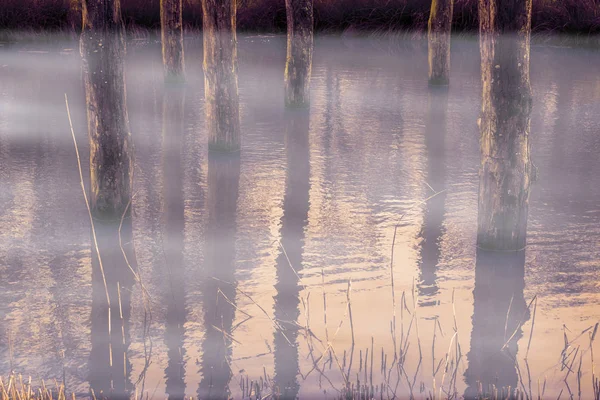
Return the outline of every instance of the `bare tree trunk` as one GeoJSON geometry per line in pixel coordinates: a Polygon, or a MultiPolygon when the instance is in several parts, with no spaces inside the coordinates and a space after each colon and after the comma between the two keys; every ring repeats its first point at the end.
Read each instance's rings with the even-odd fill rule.
{"type": "Polygon", "coordinates": [[[177,82],[183,80],[184,76],[184,55],[183,38],[182,15],[182,0],[160,0],[161,34],[163,62],[165,78],[166,83],[173,81],[177,82]]]}
{"type": "Polygon", "coordinates": [[[120,0],[84,0],[82,4],[83,18],[83,28],[80,45],[83,59],[83,66],[87,111],[88,129],[90,145],[91,207],[95,216],[111,220],[119,220],[128,208],[131,199],[132,171],[132,161],[133,153],[126,104],[124,66],[125,44],[120,9],[120,0]]]}
{"type": "Polygon", "coordinates": [[[92,253],[92,349],[90,357],[90,386],[99,397],[128,398],[131,394],[131,384],[129,378],[131,367],[127,357],[129,342],[130,293],[134,281],[130,266],[135,269],[136,265],[132,242],[132,228],[130,212],[133,161],[133,152],[126,105],[124,67],[125,45],[119,0],[83,0],[82,4],[83,26],[80,42],[86,99],[90,155],[90,204],[95,223],[98,251],[94,247],[92,253]]]}
{"type": "Polygon", "coordinates": [[[531,170],[529,134],[532,97],[529,76],[530,33],[532,0],[514,0],[508,3],[497,0],[479,0],[480,42],[483,95],[481,118],[479,122],[481,131],[481,156],[478,221],[478,246],[485,249],[506,250],[517,250],[525,247],[531,170]]]}
{"type": "Polygon", "coordinates": [[[429,20],[428,25],[428,48],[429,70],[429,85],[449,85],[450,60],[450,53],[451,33],[453,10],[453,0],[432,0],[429,20]]]}
{"type": "Polygon", "coordinates": [[[285,74],[285,104],[289,107],[308,107],[310,98],[310,82],[312,61],[313,43],[313,0],[286,0],[287,26],[287,50],[285,74]]]}
{"type": "Polygon", "coordinates": [[[205,114],[208,130],[208,142],[209,150],[230,152],[240,150],[240,129],[238,83],[237,76],[236,0],[202,0],[203,14],[204,68],[205,80],[205,114]]]}
{"type": "Polygon", "coordinates": [[[79,30],[81,27],[82,11],[81,7],[80,0],[70,0],[69,5],[69,9],[67,19],[68,17],[68,22],[72,30],[75,31],[79,30]]]}

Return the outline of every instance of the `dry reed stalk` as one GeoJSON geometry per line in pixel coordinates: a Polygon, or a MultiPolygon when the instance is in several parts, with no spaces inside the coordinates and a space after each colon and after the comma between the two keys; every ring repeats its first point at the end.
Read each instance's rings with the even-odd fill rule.
{"type": "MultiPolygon", "coordinates": [[[[531,307],[531,306],[537,298],[537,295],[533,297],[533,298],[529,303],[524,311],[520,320],[511,336],[505,342],[501,349],[502,350],[503,350],[507,347],[509,343],[514,337],[518,332],[518,331],[523,325],[525,321],[525,318],[531,307]]],[[[507,317],[508,319],[508,315],[507,313],[507,317]]]]}
{"type": "Polygon", "coordinates": [[[246,297],[256,306],[262,311],[265,316],[269,319],[276,329],[278,329],[282,335],[286,340],[291,347],[292,344],[285,334],[284,330],[278,322],[271,317],[265,309],[261,306],[248,294],[240,289],[235,285],[230,282],[213,277],[212,279],[229,285],[233,287],[236,291],[240,293],[246,297]]]}
{"type": "MultiPolygon", "coordinates": [[[[112,330],[111,321],[111,309],[110,304],[111,304],[106,277],[97,240],[95,225],[84,184],[81,162],[71,117],[67,94],[65,92],[65,102],[68,119],[76,154],[78,169],[80,180],[80,184],[83,194],[91,226],[94,245],[98,259],[99,266],[103,282],[108,308],[108,330],[109,344],[111,341],[112,330]]],[[[110,367],[112,367],[112,351],[110,351],[109,362],[110,367]]]]}
{"type": "Polygon", "coordinates": [[[326,298],[325,285],[324,270],[323,267],[321,270],[322,284],[323,308],[323,313],[325,331],[326,341],[328,343],[330,342],[329,339],[327,321],[327,305],[326,298]]]}
{"type": "Polygon", "coordinates": [[[593,344],[596,334],[598,330],[599,323],[596,323],[593,331],[590,335],[590,343],[589,347],[590,349],[591,367],[592,371],[591,375],[593,391],[594,395],[594,399],[599,399],[600,397],[600,392],[598,389],[597,380],[595,376],[594,356],[593,351],[593,344]]]}

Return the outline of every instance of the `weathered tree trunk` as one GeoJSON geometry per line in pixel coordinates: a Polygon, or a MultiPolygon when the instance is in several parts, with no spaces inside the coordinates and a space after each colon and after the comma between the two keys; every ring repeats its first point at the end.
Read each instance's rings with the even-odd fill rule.
{"type": "Polygon", "coordinates": [[[69,9],[67,17],[69,25],[73,31],[77,31],[81,28],[82,12],[81,6],[79,0],[70,0],[69,5],[69,9]]]}
{"type": "Polygon", "coordinates": [[[297,344],[300,297],[301,286],[298,273],[302,269],[303,253],[305,239],[304,231],[308,221],[310,181],[310,168],[309,129],[310,115],[307,109],[287,110],[285,138],[287,161],[286,183],[281,222],[281,241],[283,248],[277,258],[274,315],[281,323],[282,330],[276,330],[274,336],[274,384],[282,400],[296,400],[300,386],[297,379],[299,368],[298,348],[297,344]]]}
{"type": "Polygon", "coordinates": [[[90,204],[95,223],[98,252],[93,243],[92,260],[92,350],[90,356],[90,385],[98,397],[127,398],[132,394],[129,378],[131,367],[127,358],[129,339],[130,294],[134,276],[129,267],[135,268],[135,258],[132,245],[132,228],[130,214],[133,152],[126,106],[124,68],[125,45],[120,10],[120,0],[84,0],[82,4],[83,26],[80,43],[83,65],[90,150],[90,204]],[[124,243],[123,252],[120,243],[124,243]]]}
{"type": "Polygon", "coordinates": [[[530,32],[531,18],[531,0],[513,0],[507,3],[499,0],[479,0],[481,66],[483,92],[480,124],[481,134],[481,156],[478,221],[478,246],[485,249],[508,250],[517,250],[525,247],[531,169],[529,135],[532,98],[529,77],[530,32]]]}
{"type": "Polygon", "coordinates": [[[183,80],[184,76],[184,60],[182,6],[182,0],[160,0],[161,34],[163,62],[165,79],[166,82],[179,81],[183,80]]]}
{"type": "Polygon", "coordinates": [[[429,71],[429,85],[449,85],[450,61],[450,54],[451,32],[454,0],[432,0],[429,20],[428,25],[428,49],[429,71]]]}
{"type": "Polygon", "coordinates": [[[131,198],[133,152],[126,105],[124,67],[125,45],[120,9],[120,0],[84,0],[82,4],[83,14],[83,30],[80,43],[82,56],[87,110],[88,130],[90,143],[91,207],[95,217],[114,220],[119,219],[128,208],[131,198]]]}
{"type": "Polygon", "coordinates": [[[240,127],[237,70],[236,8],[236,0],[202,0],[203,18],[204,67],[205,81],[205,114],[208,130],[208,142],[209,150],[229,152],[240,150],[240,127]]]}
{"type": "Polygon", "coordinates": [[[519,380],[514,360],[517,355],[519,340],[522,336],[522,324],[529,319],[529,310],[524,298],[524,272],[525,252],[489,252],[479,249],[476,258],[474,297],[473,323],[469,353],[467,355],[468,367],[464,374],[467,386],[464,396],[467,400],[485,398],[498,389],[499,398],[514,398],[519,380]],[[480,390],[484,391],[480,397],[480,390]]]}
{"type": "Polygon", "coordinates": [[[165,391],[170,400],[184,399],[186,387],[185,378],[185,366],[186,350],[184,346],[185,326],[187,314],[185,302],[186,294],[186,287],[184,257],[184,229],[185,225],[183,180],[184,176],[182,161],[183,151],[185,88],[174,87],[165,89],[163,101],[163,116],[162,137],[163,203],[164,233],[163,238],[165,259],[169,273],[169,288],[164,299],[167,309],[166,315],[165,338],[168,360],[165,370],[165,391]]]}
{"type": "Polygon", "coordinates": [[[240,161],[239,153],[229,154],[210,152],[208,159],[206,208],[207,216],[203,270],[205,274],[202,287],[205,332],[202,346],[201,379],[198,391],[198,399],[226,399],[230,397],[229,384],[233,374],[230,366],[232,337],[232,327],[235,316],[235,300],[236,296],[235,279],[235,246],[237,203],[239,189],[240,161]]]}
{"type": "Polygon", "coordinates": [[[285,104],[289,107],[308,107],[310,99],[310,82],[312,62],[313,44],[313,0],[286,0],[287,26],[287,51],[285,73],[285,104]]]}

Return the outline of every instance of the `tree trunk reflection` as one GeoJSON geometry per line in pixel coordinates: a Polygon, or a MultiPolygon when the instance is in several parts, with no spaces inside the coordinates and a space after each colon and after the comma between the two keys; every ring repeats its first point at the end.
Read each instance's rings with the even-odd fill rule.
{"type": "Polygon", "coordinates": [[[124,218],[119,237],[119,222],[95,220],[95,229],[100,258],[92,241],[92,294],[90,367],[89,376],[90,387],[98,398],[107,397],[113,399],[130,399],[132,388],[130,380],[131,367],[127,353],[130,341],[129,333],[131,306],[131,292],[134,282],[134,277],[131,269],[136,270],[136,260],[134,252],[131,218],[124,218]]]}
{"type": "Polygon", "coordinates": [[[277,259],[275,307],[275,317],[280,323],[284,331],[276,330],[274,340],[275,352],[274,356],[275,366],[274,384],[282,399],[296,399],[299,389],[297,378],[299,367],[297,340],[298,332],[297,324],[300,313],[299,305],[301,288],[298,274],[302,268],[302,256],[304,244],[304,231],[307,224],[309,204],[310,177],[309,154],[309,127],[310,115],[308,110],[290,110],[286,112],[286,124],[285,139],[287,159],[286,185],[281,223],[281,242],[285,251],[280,253],[277,259]]]}
{"type": "Polygon", "coordinates": [[[494,387],[502,394],[499,398],[512,398],[519,382],[515,361],[518,349],[517,343],[522,336],[522,324],[529,319],[529,312],[523,294],[525,284],[524,275],[525,252],[489,252],[478,249],[477,254],[475,276],[473,324],[470,349],[468,356],[468,367],[465,373],[467,387],[464,398],[471,399],[477,398],[481,391],[488,395],[494,392],[494,387]],[[503,349],[505,342],[509,344],[503,349]]]}
{"type": "Polygon", "coordinates": [[[208,217],[206,229],[203,292],[204,318],[205,334],[202,346],[202,360],[201,364],[202,376],[197,397],[204,399],[219,399],[228,398],[229,394],[228,386],[232,375],[230,365],[232,337],[231,333],[235,312],[234,304],[236,299],[235,278],[235,249],[236,215],[240,170],[240,160],[239,153],[208,153],[207,209],[208,217]]]}
{"type": "Polygon", "coordinates": [[[186,287],[185,283],[184,248],[184,224],[183,171],[182,158],[183,154],[184,116],[185,88],[174,88],[165,90],[163,101],[163,123],[162,130],[163,152],[162,162],[164,190],[163,194],[164,226],[163,244],[164,248],[168,278],[167,293],[165,301],[167,306],[166,319],[165,340],[168,350],[168,363],[165,370],[166,390],[169,400],[183,399],[185,395],[185,350],[184,345],[185,331],[184,327],[187,315],[185,303],[186,287]]]}
{"type": "Polygon", "coordinates": [[[418,288],[421,306],[435,305],[437,301],[435,297],[439,290],[437,284],[437,268],[441,254],[440,243],[443,232],[443,221],[446,197],[445,186],[445,159],[446,114],[448,98],[446,91],[430,92],[428,99],[428,107],[426,116],[425,139],[425,144],[427,155],[427,183],[437,194],[432,193],[433,197],[426,202],[421,233],[422,237],[421,254],[419,265],[420,274],[418,288]]]}

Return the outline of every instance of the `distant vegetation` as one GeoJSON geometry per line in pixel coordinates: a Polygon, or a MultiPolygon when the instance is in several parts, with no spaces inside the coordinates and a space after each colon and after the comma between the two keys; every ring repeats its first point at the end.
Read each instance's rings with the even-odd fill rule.
{"type": "MultiPolygon", "coordinates": [[[[406,29],[426,29],[430,7],[430,0],[314,0],[314,17],[316,31],[342,31],[348,29],[371,30],[406,29]]],[[[0,29],[79,29],[81,24],[78,0],[3,0],[0,9],[0,29]]],[[[600,2],[593,0],[533,0],[532,31],[537,32],[562,32],[587,34],[600,32],[600,2]]],[[[286,25],[284,0],[238,0],[237,29],[244,31],[284,32],[286,25]]],[[[159,0],[129,0],[122,3],[123,17],[128,29],[158,29],[160,25],[159,0]]],[[[454,29],[461,31],[477,31],[478,24],[477,0],[455,0],[453,21],[454,29]]],[[[188,28],[201,28],[201,7],[200,0],[184,0],[184,25],[188,28]]]]}

